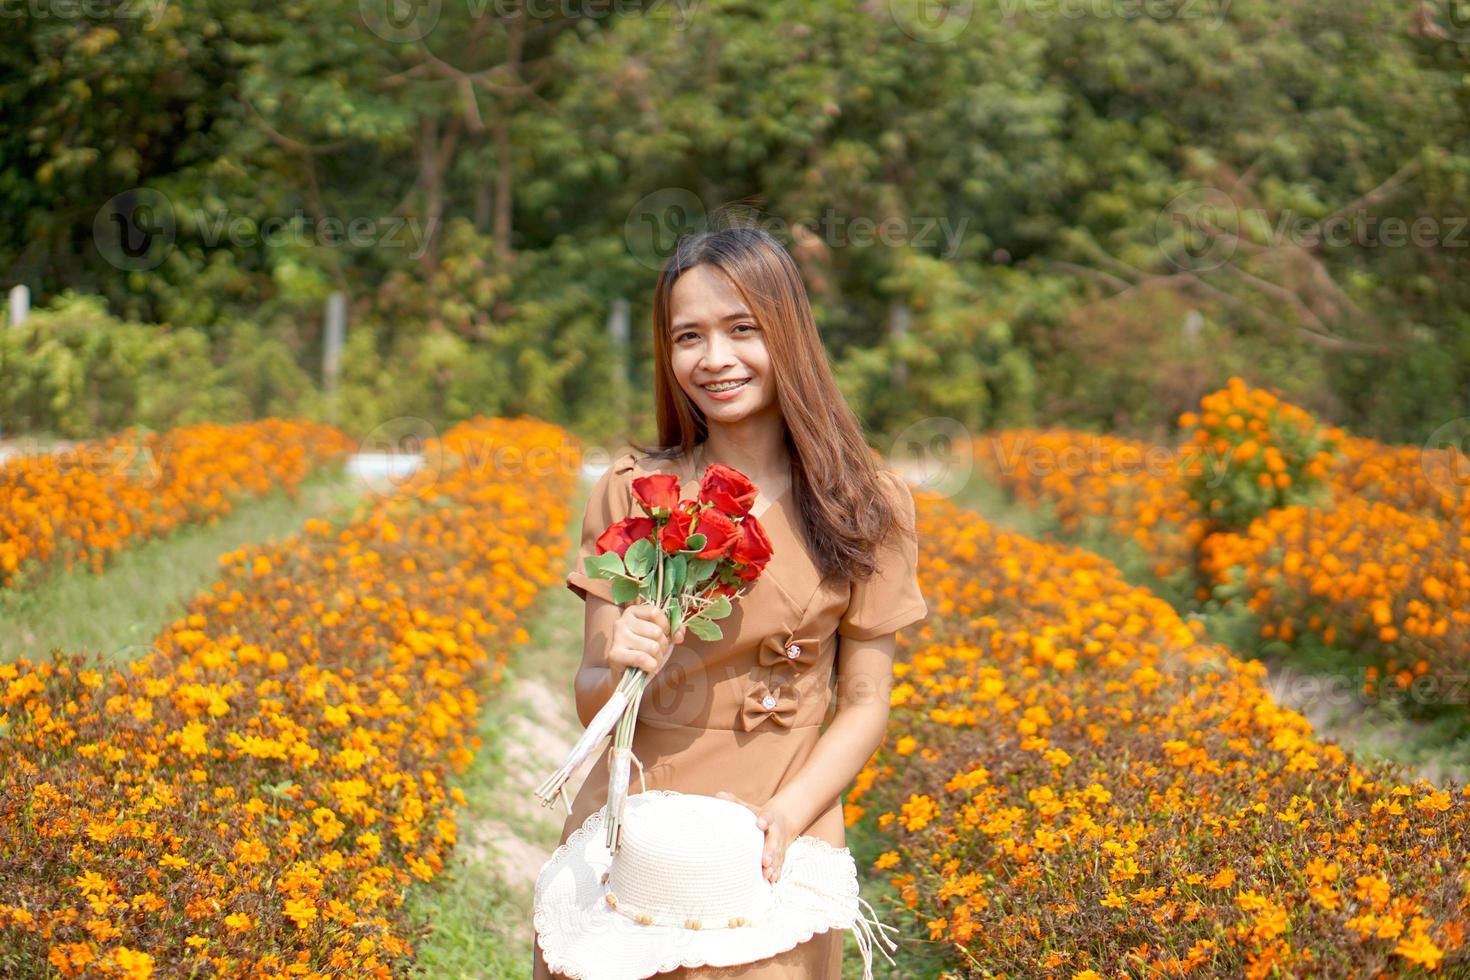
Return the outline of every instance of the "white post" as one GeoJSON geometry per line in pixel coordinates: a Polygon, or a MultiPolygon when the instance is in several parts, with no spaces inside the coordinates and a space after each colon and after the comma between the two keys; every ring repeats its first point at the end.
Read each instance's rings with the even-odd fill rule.
{"type": "MultiPolygon", "coordinates": [[[[905,299],[895,298],[890,302],[887,330],[890,337],[896,340],[907,334],[911,325],[912,313],[905,299]]],[[[896,356],[891,366],[891,381],[897,389],[906,387],[908,380],[907,364],[896,356]]]]}
{"type": "Polygon", "coordinates": [[[1187,314],[1183,324],[1183,332],[1186,343],[1191,347],[1197,343],[1203,324],[1203,315],[1196,309],[1190,309],[1187,314]]]}
{"type": "Polygon", "coordinates": [[[607,328],[613,349],[614,361],[614,380],[621,388],[627,385],[627,355],[630,333],[630,303],[624,298],[620,297],[613,300],[607,323],[607,328]]]}
{"type": "Polygon", "coordinates": [[[338,423],[338,403],[336,392],[340,370],[341,352],[344,342],[346,319],[346,295],[338,290],[328,295],[325,311],[325,328],[323,358],[323,385],[328,421],[333,424],[338,423]]]}
{"type": "Polygon", "coordinates": [[[28,287],[22,283],[13,287],[9,292],[9,326],[14,327],[19,326],[27,319],[30,305],[30,292],[28,287]]]}
{"type": "Polygon", "coordinates": [[[346,315],[346,295],[339,291],[334,291],[328,297],[325,312],[325,337],[323,357],[323,380],[324,390],[328,393],[333,392],[337,385],[340,368],[341,352],[344,343],[346,315]]]}

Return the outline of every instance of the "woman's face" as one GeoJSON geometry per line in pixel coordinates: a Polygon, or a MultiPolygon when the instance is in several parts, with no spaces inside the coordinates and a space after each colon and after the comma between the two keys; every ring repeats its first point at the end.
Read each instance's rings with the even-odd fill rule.
{"type": "Polygon", "coordinates": [[[672,370],[682,390],[704,412],[708,422],[730,424],[776,408],[777,400],[770,359],[761,328],[728,278],[718,269],[709,265],[697,265],[684,272],[672,287],[670,303],[672,370]],[[727,381],[743,381],[729,392],[712,391],[705,385],[727,381]]]}

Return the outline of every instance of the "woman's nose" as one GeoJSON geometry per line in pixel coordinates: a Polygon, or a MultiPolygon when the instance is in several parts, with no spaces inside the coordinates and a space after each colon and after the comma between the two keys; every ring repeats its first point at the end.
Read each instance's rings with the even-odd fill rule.
{"type": "Polygon", "coordinates": [[[716,332],[706,346],[702,360],[705,372],[713,374],[735,362],[733,349],[728,340],[716,332]]]}

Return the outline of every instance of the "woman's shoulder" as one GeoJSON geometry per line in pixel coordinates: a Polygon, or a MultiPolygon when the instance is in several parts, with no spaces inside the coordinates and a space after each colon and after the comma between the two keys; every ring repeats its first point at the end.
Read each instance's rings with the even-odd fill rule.
{"type": "Polygon", "coordinates": [[[683,454],[666,455],[647,452],[629,447],[625,447],[613,456],[610,465],[611,472],[618,474],[628,474],[632,477],[659,473],[682,473],[685,458],[683,454]]]}

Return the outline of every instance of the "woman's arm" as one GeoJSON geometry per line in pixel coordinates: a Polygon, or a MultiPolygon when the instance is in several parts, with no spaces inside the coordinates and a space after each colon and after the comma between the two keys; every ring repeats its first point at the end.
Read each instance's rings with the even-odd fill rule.
{"type": "Polygon", "coordinates": [[[584,653],[574,679],[574,698],[579,719],[584,727],[588,726],[611,697],[627,668],[633,666],[646,672],[651,678],[664,666],[676,644],[684,642],[685,630],[683,626],[671,637],[668,615],[658,606],[645,601],[622,607],[590,591],[586,594],[584,616],[584,653]]]}
{"type": "Polygon", "coordinates": [[[840,639],[837,661],[837,711],[799,773],[775,794],[769,804],[787,815],[793,836],[812,824],[848,788],[881,742],[888,722],[896,633],[890,633],[868,640],[840,639]]]}
{"type": "Polygon", "coordinates": [[[584,649],[581,662],[574,677],[574,698],[579,721],[586,727],[612,695],[623,672],[610,666],[607,655],[610,648],[614,628],[622,613],[618,605],[589,592],[585,598],[584,621],[584,649]]]}

